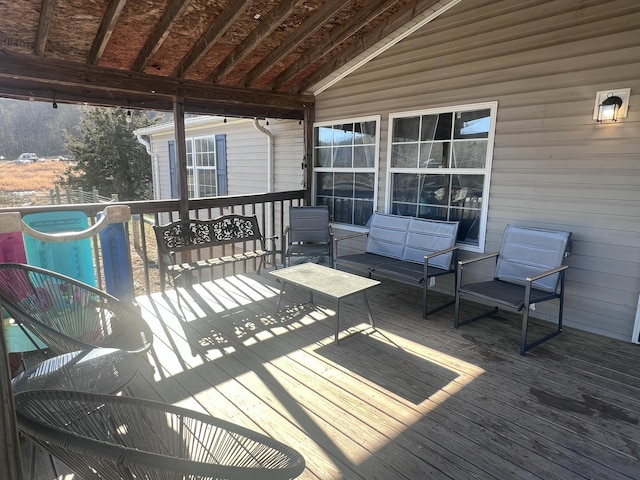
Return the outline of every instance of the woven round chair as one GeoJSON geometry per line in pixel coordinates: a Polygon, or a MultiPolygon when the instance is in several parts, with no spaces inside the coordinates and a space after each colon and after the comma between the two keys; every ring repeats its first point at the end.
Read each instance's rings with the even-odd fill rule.
{"type": "Polygon", "coordinates": [[[58,390],[35,390],[17,393],[15,397],[17,419],[20,430],[32,438],[84,479],[143,479],[152,480],[203,479],[286,480],[295,478],[303,472],[305,465],[303,457],[295,450],[262,434],[204,414],[162,403],[136,398],[58,390]]]}
{"type": "Polygon", "coordinates": [[[33,334],[45,343],[52,354],[57,355],[97,347],[115,348],[134,353],[143,353],[151,347],[153,335],[148,325],[134,307],[99,289],[61,274],[30,265],[11,263],[0,264],[0,301],[2,305],[15,320],[24,327],[27,335],[33,334]]]}

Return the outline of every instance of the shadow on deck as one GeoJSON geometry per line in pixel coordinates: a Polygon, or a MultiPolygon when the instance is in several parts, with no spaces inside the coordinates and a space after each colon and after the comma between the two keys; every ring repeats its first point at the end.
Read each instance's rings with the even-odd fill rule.
{"type": "Polygon", "coordinates": [[[275,314],[279,284],[269,275],[243,274],[197,285],[191,290],[139,297],[139,304],[156,337],[150,358],[131,388],[134,395],[165,401],[205,412],[262,432],[296,448],[304,455],[308,466],[301,479],[499,479],[640,478],[640,373],[640,348],[632,345],[570,329],[522,357],[518,353],[520,334],[518,317],[507,316],[483,320],[454,331],[451,306],[425,321],[421,319],[420,291],[387,281],[373,289],[369,297],[377,328],[371,330],[357,298],[343,303],[341,317],[350,331],[361,331],[334,345],[335,304],[318,294],[312,306],[305,291],[293,288],[285,292],[283,312],[275,314]]]}

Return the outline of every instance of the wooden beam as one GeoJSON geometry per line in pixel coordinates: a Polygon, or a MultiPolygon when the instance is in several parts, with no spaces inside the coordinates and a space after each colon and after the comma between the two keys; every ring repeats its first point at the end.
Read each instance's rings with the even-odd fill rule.
{"type": "Polygon", "coordinates": [[[329,53],[357,31],[395,4],[398,0],[379,0],[376,4],[365,10],[361,10],[348,22],[333,30],[325,40],[319,43],[300,57],[278,75],[266,88],[276,90],[292,79],[299,73],[329,53]]]}
{"type": "MultiPolygon", "coordinates": [[[[75,102],[82,102],[86,95],[99,96],[113,106],[124,106],[127,102],[133,106],[135,102],[171,102],[174,96],[183,98],[185,103],[205,109],[225,109],[242,112],[251,116],[252,111],[266,112],[266,116],[284,118],[302,118],[303,109],[315,101],[313,96],[263,91],[244,88],[213,85],[201,82],[182,80],[143,73],[133,73],[117,69],[81,64],[44,57],[36,57],[13,52],[0,48],[0,96],[3,87],[10,90],[20,88],[20,84],[24,83],[48,92],[45,98],[51,100],[51,90],[55,91],[57,100],[62,101],[65,97],[75,102]]],[[[231,116],[236,113],[227,113],[231,116]]]]}
{"type": "Polygon", "coordinates": [[[185,113],[183,99],[175,96],[174,101],[173,115],[174,119],[175,150],[178,178],[179,204],[179,213],[181,220],[189,217],[189,206],[187,166],[186,144],[185,113]]]}
{"type": "Polygon", "coordinates": [[[287,40],[281,43],[279,47],[274,50],[247,73],[242,83],[243,86],[249,86],[253,84],[271,68],[297,48],[298,46],[315,33],[338,13],[348,3],[343,0],[332,0],[320,7],[314,14],[301,24],[287,40]]]}
{"type": "Polygon", "coordinates": [[[87,63],[91,65],[96,65],[102,56],[117,22],[127,1],[128,0],[111,0],[108,6],[92,45],[90,52],[87,59],[87,63]]]}
{"type": "Polygon", "coordinates": [[[331,59],[296,85],[295,91],[299,92],[304,91],[322,80],[342,66],[386,37],[436,4],[441,3],[437,0],[416,0],[407,4],[401,9],[387,22],[370,32],[359,40],[358,47],[350,49],[349,55],[338,55],[331,59]]]}
{"type": "Polygon", "coordinates": [[[184,12],[190,4],[192,0],[173,0],[165,11],[160,20],[140,51],[132,66],[132,70],[137,71],[143,71],[169,34],[176,22],[183,16],[184,12]]]}
{"type": "Polygon", "coordinates": [[[39,19],[38,28],[36,34],[36,39],[34,47],[34,53],[39,56],[44,54],[52,19],[53,13],[57,0],[42,0],[41,9],[39,19]]]}
{"type": "Polygon", "coordinates": [[[236,20],[246,8],[250,2],[246,0],[233,0],[224,10],[192,48],[189,52],[175,68],[171,76],[181,78],[199,62],[202,58],[236,20]]]}
{"type": "Polygon", "coordinates": [[[259,19],[260,24],[248,35],[238,47],[209,74],[205,81],[207,82],[216,83],[222,78],[229,73],[263,41],[288,17],[292,14],[298,4],[305,0],[284,0],[274,8],[265,16],[259,19]]]}

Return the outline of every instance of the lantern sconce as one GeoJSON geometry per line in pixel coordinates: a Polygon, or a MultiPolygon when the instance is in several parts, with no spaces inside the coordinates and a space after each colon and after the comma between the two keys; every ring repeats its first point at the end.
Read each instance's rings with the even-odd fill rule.
{"type": "Polygon", "coordinates": [[[593,119],[600,123],[610,123],[617,122],[618,119],[627,117],[627,114],[631,88],[619,89],[602,91],[598,91],[596,95],[593,114],[593,119]]]}

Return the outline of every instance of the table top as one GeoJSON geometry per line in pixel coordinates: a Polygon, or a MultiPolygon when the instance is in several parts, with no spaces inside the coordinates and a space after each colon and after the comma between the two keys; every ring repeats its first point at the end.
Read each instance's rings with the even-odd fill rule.
{"type": "Polygon", "coordinates": [[[136,357],[132,354],[123,350],[108,348],[95,348],[65,354],[50,358],[26,370],[15,377],[12,381],[12,386],[14,393],[29,390],[41,389],[60,390],[72,390],[95,393],[114,394],[123,390],[133,379],[137,373],[139,365],[136,357]]]}
{"type": "Polygon", "coordinates": [[[287,282],[310,289],[319,293],[325,294],[336,299],[342,298],[378,285],[381,282],[313,263],[306,263],[271,271],[269,273],[287,282]]]}

